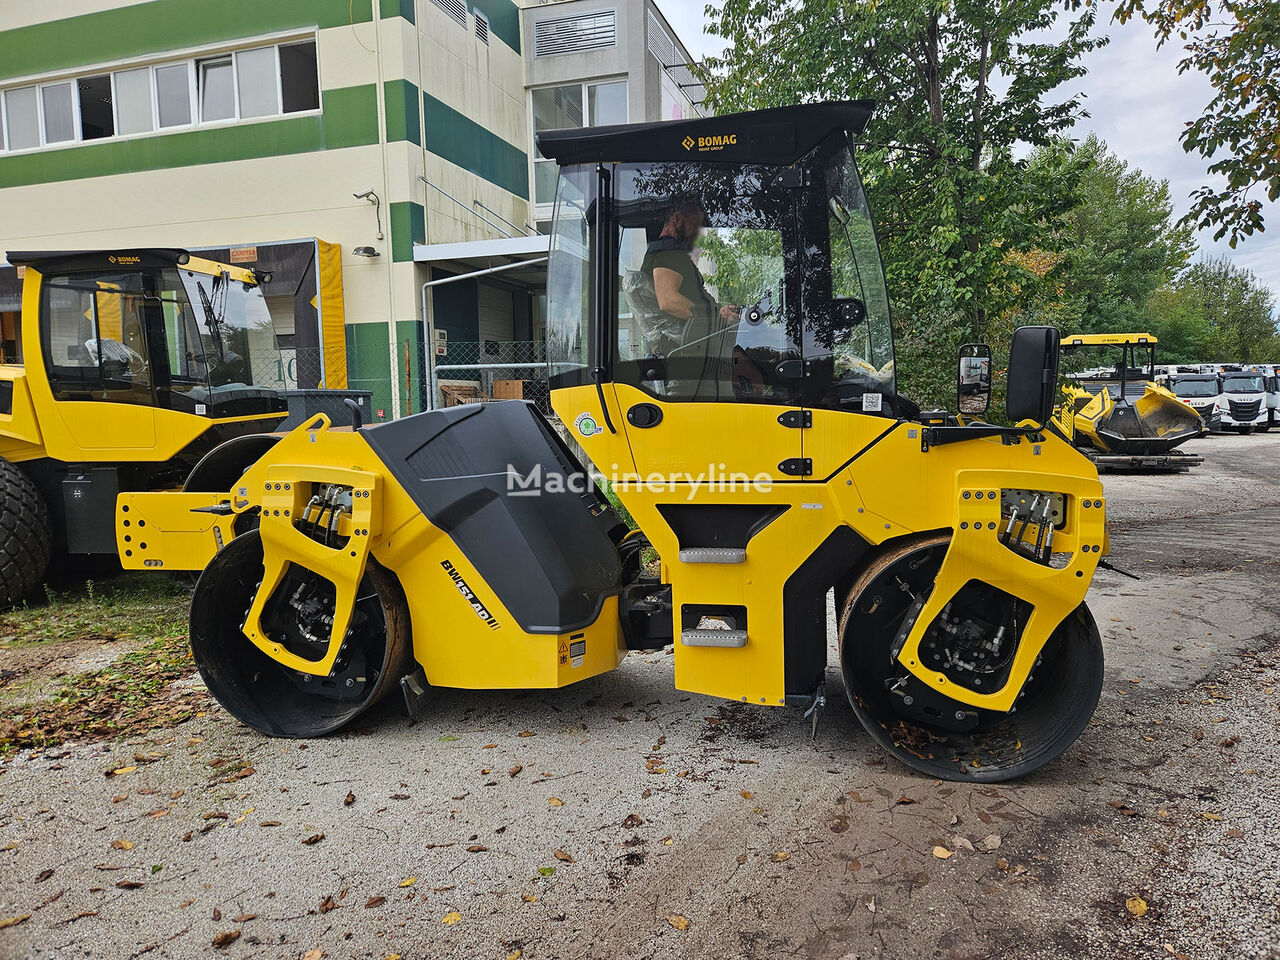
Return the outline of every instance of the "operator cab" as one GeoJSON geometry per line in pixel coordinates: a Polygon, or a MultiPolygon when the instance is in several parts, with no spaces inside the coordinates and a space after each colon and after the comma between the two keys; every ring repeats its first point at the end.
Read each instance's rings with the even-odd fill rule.
{"type": "Polygon", "coordinates": [[[224,266],[176,249],[144,249],[109,252],[10,252],[8,260],[38,274],[38,343],[55,401],[100,401],[151,406],[216,418],[282,413],[287,409],[279,373],[282,359],[258,276],[251,270],[224,266]]]}
{"type": "Polygon", "coordinates": [[[552,311],[547,330],[553,389],[605,381],[628,385],[663,403],[723,402],[863,410],[863,394],[876,394],[880,401],[865,407],[885,417],[914,414],[914,405],[897,395],[888,298],[873,223],[850,143],[871,115],[872,103],[861,101],[764,110],[731,118],[539,133],[539,149],[561,163],[548,283],[552,311]],[[663,296],[663,272],[680,289],[674,301],[663,296]],[[607,297],[602,318],[595,314],[596,297],[607,297]],[[623,155],[634,162],[609,162],[623,155]]]}

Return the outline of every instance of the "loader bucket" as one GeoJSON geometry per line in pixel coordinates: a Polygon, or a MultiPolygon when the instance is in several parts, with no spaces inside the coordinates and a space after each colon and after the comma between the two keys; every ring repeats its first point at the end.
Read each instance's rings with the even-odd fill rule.
{"type": "MultiPolygon", "coordinates": [[[[218,553],[202,573],[192,603],[190,633],[193,655],[205,684],[224,707],[245,724],[269,736],[304,738],[320,736],[341,728],[383,696],[404,675],[410,648],[409,618],[404,598],[396,579],[372,560],[360,587],[356,608],[338,660],[329,676],[319,677],[286,668],[250,641],[241,629],[263,574],[263,547],[257,530],[240,535],[218,553]]],[[[326,601],[332,606],[332,590],[326,590],[327,582],[302,568],[293,567],[269,602],[263,621],[274,636],[296,652],[316,618],[324,619],[326,601]]]]}

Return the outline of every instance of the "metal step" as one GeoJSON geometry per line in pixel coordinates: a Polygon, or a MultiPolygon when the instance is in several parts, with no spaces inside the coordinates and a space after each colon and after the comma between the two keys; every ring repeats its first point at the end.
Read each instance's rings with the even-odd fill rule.
{"type": "Polygon", "coordinates": [[[702,629],[686,629],[681,632],[681,643],[686,646],[701,647],[717,647],[738,648],[745,647],[748,637],[746,630],[702,629]]]}
{"type": "Polygon", "coordinates": [[[679,559],[681,563],[716,564],[740,564],[745,562],[746,556],[745,548],[730,547],[726,548],[712,547],[689,547],[679,549],[679,559]]]}

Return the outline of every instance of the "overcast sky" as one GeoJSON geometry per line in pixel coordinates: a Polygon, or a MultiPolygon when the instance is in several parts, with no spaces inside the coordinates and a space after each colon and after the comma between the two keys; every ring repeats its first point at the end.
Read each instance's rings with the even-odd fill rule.
{"type": "MultiPolygon", "coordinates": [[[[1184,153],[1178,139],[1186,122],[1194,118],[1213,96],[1206,78],[1195,72],[1177,75],[1181,47],[1171,44],[1157,51],[1152,31],[1143,23],[1105,24],[1100,28],[1110,36],[1111,43],[1087,56],[1088,73],[1072,85],[1085,94],[1084,106],[1090,116],[1078,121],[1071,135],[1080,139],[1095,131],[1120,156],[1151,176],[1168,180],[1178,216],[1190,208],[1189,193],[1207,181],[1204,159],[1184,153]]],[[[1225,254],[1240,266],[1251,269],[1280,296],[1280,203],[1271,203],[1263,210],[1270,230],[1242,241],[1233,251],[1224,240],[1214,244],[1211,229],[1196,236],[1202,254],[1225,254]]],[[[722,39],[704,34],[703,0],[658,0],[660,8],[695,59],[721,51],[722,39]]],[[[1265,191],[1255,188],[1254,194],[1265,200],[1265,191]]]]}

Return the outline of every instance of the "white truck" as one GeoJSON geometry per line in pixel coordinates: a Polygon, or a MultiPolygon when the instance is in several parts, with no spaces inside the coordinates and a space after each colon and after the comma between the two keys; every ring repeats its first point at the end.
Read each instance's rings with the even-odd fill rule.
{"type": "Polygon", "coordinates": [[[1221,385],[1217,403],[1223,429],[1234,429],[1246,434],[1258,430],[1263,433],[1269,429],[1270,423],[1268,405],[1267,378],[1264,374],[1247,372],[1242,370],[1221,372],[1220,379],[1221,385]]]}

